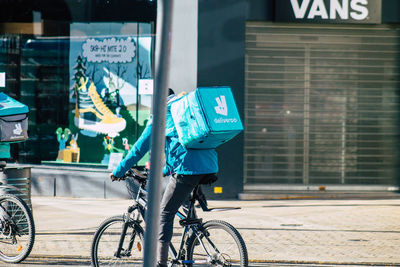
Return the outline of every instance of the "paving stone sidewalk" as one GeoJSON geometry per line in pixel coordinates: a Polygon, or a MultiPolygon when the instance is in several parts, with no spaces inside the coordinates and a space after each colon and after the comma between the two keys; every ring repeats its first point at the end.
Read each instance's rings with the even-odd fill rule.
{"type": "MultiPolygon", "coordinates": [[[[320,264],[400,266],[400,199],[389,199],[387,200],[281,200],[259,201],[209,201],[209,207],[241,208],[198,213],[206,220],[221,219],[233,224],[242,235],[246,243],[249,254],[250,266],[267,266],[271,264],[320,264]]],[[[107,217],[123,213],[131,202],[127,200],[81,199],[44,197],[33,197],[32,201],[37,233],[34,248],[26,263],[32,263],[41,258],[55,259],[60,258],[79,262],[75,265],[89,265],[90,248],[93,234],[99,224],[107,217]]],[[[180,226],[176,225],[175,232],[179,231],[180,226]]]]}

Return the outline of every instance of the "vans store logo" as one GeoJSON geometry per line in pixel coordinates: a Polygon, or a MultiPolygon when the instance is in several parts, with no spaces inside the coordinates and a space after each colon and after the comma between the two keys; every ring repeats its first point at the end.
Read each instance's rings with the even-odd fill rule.
{"type": "Polygon", "coordinates": [[[381,0],[275,0],[276,14],[276,20],[280,22],[301,22],[324,23],[363,23],[376,24],[381,23],[381,0]]]}

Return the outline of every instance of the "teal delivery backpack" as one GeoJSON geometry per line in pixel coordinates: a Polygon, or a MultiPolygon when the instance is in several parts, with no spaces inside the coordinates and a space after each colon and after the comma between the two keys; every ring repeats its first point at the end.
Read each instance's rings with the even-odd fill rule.
{"type": "Polygon", "coordinates": [[[215,148],[233,138],[243,130],[243,127],[230,87],[200,87],[171,103],[171,113],[178,135],[180,143],[186,148],[195,149],[208,149],[215,148]]]}
{"type": "Polygon", "coordinates": [[[0,93],[0,142],[19,142],[24,141],[29,137],[27,132],[28,128],[28,117],[29,107],[19,102],[3,93],[0,93]]]}

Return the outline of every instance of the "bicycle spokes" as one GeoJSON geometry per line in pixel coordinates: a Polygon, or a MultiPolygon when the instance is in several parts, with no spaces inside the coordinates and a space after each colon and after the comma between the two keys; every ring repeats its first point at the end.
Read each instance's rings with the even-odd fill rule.
{"type": "Polygon", "coordinates": [[[188,245],[188,260],[193,261],[193,266],[201,266],[205,265],[210,266],[247,266],[247,253],[242,239],[235,229],[230,225],[221,221],[212,221],[205,224],[203,230],[201,230],[201,234],[196,234],[188,245]]]}
{"type": "Polygon", "coordinates": [[[143,238],[142,232],[138,233],[131,223],[125,224],[125,220],[121,217],[113,217],[106,220],[99,228],[95,235],[94,242],[92,248],[92,262],[94,266],[101,266],[105,265],[112,266],[140,266],[143,258],[143,246],[142,242],[143,238]],[[124,224],[126,228],[124,232],[124,224]]]}
{"type": "Polygon", "coordinates": [[[14,263],[19,262],[26,258],[29,254],[33,246],[35,233],[33,219],[29,209],[24,202],[20,198],[10,195],[5,195],[0,197],[0,259],[6,262],[14,263]]]}

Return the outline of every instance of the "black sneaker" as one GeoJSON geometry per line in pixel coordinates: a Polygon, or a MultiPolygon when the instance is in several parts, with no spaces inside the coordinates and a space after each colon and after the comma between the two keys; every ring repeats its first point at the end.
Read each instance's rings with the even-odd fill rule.
{"type": "Polygon", "coordinates": [[[168,265],[166,264],[159,263],[158,262],[157,267],[168,267],[168,265]]]}

